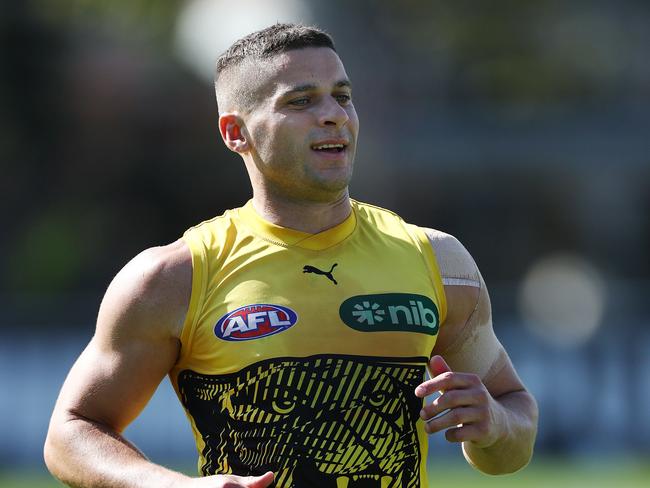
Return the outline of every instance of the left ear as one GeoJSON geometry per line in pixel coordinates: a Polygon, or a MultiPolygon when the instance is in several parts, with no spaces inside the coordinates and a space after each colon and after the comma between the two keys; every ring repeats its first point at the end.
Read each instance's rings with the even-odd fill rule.
{"type": "Polygon", "coordinates": [[[250,147],[244,122],[243,121],[240,116],[235,113],[224,113],[219,116],[219,130],[222,138],[226,146],[232,151],[240,154],[248,151],[250,147]]]}

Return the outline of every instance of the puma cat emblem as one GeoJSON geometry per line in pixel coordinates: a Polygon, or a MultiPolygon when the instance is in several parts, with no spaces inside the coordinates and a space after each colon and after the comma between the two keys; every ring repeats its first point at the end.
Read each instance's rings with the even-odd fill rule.
{"type": "Polygon", "coordinates": [[[309,265],[304,265],[303,269],[303,273],[312,273],[325,276],[336,285],[338,284],[334,277],[332,273],[334,268],[338,265],[338,263],[334,263],[329,271],[323,271],[313,266],[309,265]]]}

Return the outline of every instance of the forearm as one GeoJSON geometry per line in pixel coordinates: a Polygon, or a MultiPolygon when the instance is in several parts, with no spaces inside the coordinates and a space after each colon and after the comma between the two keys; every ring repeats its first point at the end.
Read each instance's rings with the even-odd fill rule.
{"type": "Polygon", "coordinates": [[[482,448],[471,442],[463,442],[463,452],[468,462],[482,472],[494,475],[512,473],[526,466],[531,459],[537,430],[538,409],[534,398],[525,390],[506,394],[496,399],[501,408],[499,420],[502,430],[502,434],[496,442],[490,446],[482,448]]]}
{"type": "Polygon", "coordinates": [[[138,449],[117,433],[102,424],[81,418],[70,418],[52,425],[46,441],[44,455],[48,468],[54,476],[69,486],[80,488],[142,488],[146,487],[167,488],[181,486],[190,478],[150,462],[138,449]]]}

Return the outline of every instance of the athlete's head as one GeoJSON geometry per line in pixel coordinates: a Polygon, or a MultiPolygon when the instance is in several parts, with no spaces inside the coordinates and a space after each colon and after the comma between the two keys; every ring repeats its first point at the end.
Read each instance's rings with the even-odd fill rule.
{"type": "Polygon", "coordinates": [[[256,77],[249,78],[249,75],[259,69],[260,62],[267,60],[283,52],[311,47],[315,48],[322,47],[336,51],[332,38],[325,32],[314,27],[292,24],[282,24],[278,23],[262,30],[254,32],[236,41],[217,59],[215,74],[215,88],[219,112],[234,110],[245,111],[254,105],[258,86],[256,77]]]}
{"type": "Polygon", "coordinates": [[[219,122],[220,132],[227,147],[241,155],[245,161],[254,189],[263,189],[291,198],[321,200],[330,200],[345,193],[351,176],[358,129],[358,120],[351,98],[351,86],[343,65],[328,34],[316,28],[290,24],[277,24],[236,41],[217,61],[215,85],[220,118],[219,122]]]}

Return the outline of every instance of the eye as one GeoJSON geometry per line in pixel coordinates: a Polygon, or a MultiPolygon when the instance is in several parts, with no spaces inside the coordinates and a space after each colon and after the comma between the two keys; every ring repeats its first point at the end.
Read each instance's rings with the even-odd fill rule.
{"type": "Polygon", "coordinates": [[[342,105],[345,105],[351,102],[351,96],[348,94],[337,94],[339,95],[335,95],[336,100],[342,105]]]}
{"type": "Polygon", "coordinates": [[[310,102],[310,98],[308,97],[302,97],[300,98],[294,99],[288,102],[289,105],[296,106],[305,106],[310,102]]]}

